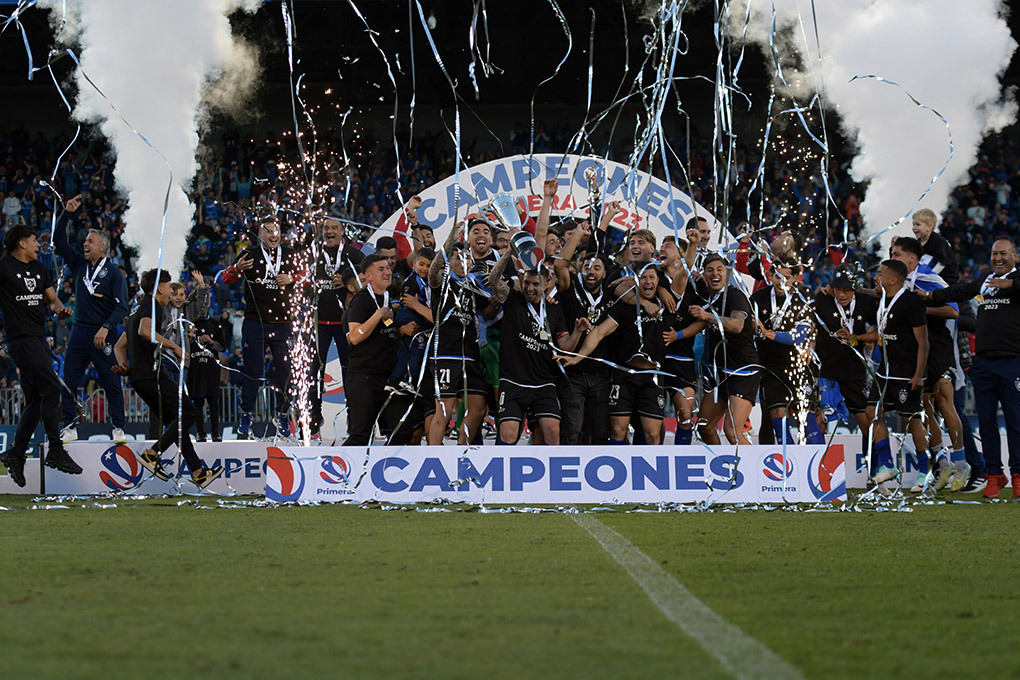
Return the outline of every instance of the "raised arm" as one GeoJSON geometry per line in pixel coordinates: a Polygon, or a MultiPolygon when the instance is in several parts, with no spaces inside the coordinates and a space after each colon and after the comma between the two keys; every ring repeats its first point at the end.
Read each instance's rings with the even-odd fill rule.
{"type": "Polygon", "coordinates": [[[536,223],[535,239],[538,245],[544,252],[548,231],[552,201],[555,197],[558,189],[558,180],[554,179],[546,179],[543,184],[543,198],[539,214],[536,223]]]}
{"type": "Polygon", "coordinates": [[[494,293],[494,298],[501,303],[505,301],[509,294],[510,290],[509,285],[502,277],[510,261],[511,252],[509,248],[500,258],[491,271],[487,282],[489,287],[494,293]]]}
{"type": "Polygon", "coordinates": [[[81,202],[81,195],[77,195],[66,202],[64,211],[57,220],[52,236],[54,247],[58,253],[72,269],[77,266],[84,256],[72,248],[68,239],[67,228],[72,216],[76,215],[80,208],[81,202]]]}
{"type": "Polygon", "coordinates": [[[590,331],[581,347],[577,353],[579,356],[559,357],[563,364],[568,366],[576,364],[591,354],[603,339],[617,330],[618,324],[612,317],[608,317],[596,327],[590,331]]]}

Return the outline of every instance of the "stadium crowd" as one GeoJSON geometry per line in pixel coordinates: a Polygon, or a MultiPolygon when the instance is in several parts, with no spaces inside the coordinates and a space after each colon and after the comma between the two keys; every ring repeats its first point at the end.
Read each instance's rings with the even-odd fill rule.
{"type": "MultiPolygon", "coordinates": [[[[1000,137],[986,145],[967,185],[956,190],[939,233],[936,214],[922,209],[913,216],[914,238],[898,238],[888,255],[855,240],[861,229],[857,187],[848,180],[829,182],[845,220],[825,206],[825,183],[817,172],[771,159],[762,184],[765,226],[795,216],[794,225],[767,229],[746,221],[760,156],[741,148],[727,176],[714,177],[707,145],[697,145],[689,163],[691,196],[710,205],[716,181],[734,186],[727,214],[741,246],[729,252],[710,252],[708,223],[692,220],[680,239],[635,229],[617,249],[607,232],[618,205],[610,201],[598,221],[551,219],[556,181],[545,183],[540,214],[509,230],[493,215],[473,214],[440,245],[429,227],[416,224],[417,197],[401,207],[394,202],[449,176],[454,150],[442,135],[398,141],[401,157],[366,132],[349,155],[364,161],[344,164],[337,135],[323,134],[324,157],[335,159],[321,169],[324,213],[294,220],[297,145],[287,132],[257,142],[230,131],[195,179],[196,224],[179,281],[164,272],[136,272],[123,235],[123,212],[101,140],[64,156],[51,183],[44,173],[69,140],[29,134],[22,126],[0,133],[6,160],[0,171],[7,253],[1,270],[6,352],[0,359],[0,378],[22,384],[27,402],[21,425],[42,416],[51,442],[76,439],[76,387],[91,376],[104,386],[115,440],[124,440],[124,376],[154,412],[175,414],[157,425],[157,444],[140,461],[159,476],[160,453],[176,442],[190,458],[190,434],[178,442],[176,417],[204,433],[203,400],[208,406],[216,439],[215,391],[227,379],[241,386],[238,437],[253,437],[253,410],[259,386],[268,381],[277,395],[274,427],[283,437],[290,434],[291,341],[300,300],[315,301],[318,359],[310,438],[316,439],[321,422],[322,363],[334,344],[344,367],[349,446],[367,445],[377,432],[393,443],[478,442],[487,417],[494,417],[497,444],[513,444],[529,430],[535,444],[663,443],[667,403],[677,413],[676,443],[720,443],[719,424],[729,443],[751,443],[744,425],[755,402],[764,408],[759,441],[823,443],[826,408],[860,428],[876,486],[898,477],[883,414],[900,415],[923,462],[915,493],[947,487],[995,496],[1007,482],[1000,460],[997,411],[1005,415],[1015,496],[1020,488],[1020,392],[1020,333],[1015,306],[1016,252],[1012,239],[997,235],[1012,228],[1020,207],[1011,201],[1010,175],[1016,172],[1012,143],[1000,137]],[[385,235],[366,248],[365,238],[397,209],[411,222],[409,245],[385,235]],[[977,452],[961,402],[965,375],[974,383],[984,455],[977,452]],[[177,402],[178,373],[187,355],[187,394],[177,402]],[[153,371],[147,357],[154,342],[167,358],[153,371]],[[55,191],[70,200],[54,206],[55,191]],[[736,271],[756,280],[750,287],[736,271]]],[[[539,127],[535,150],[562,151],[567,126],[539,127]]],[[[25,434],[20,428],[14,446],[2,455],[9,469],[24,463],[25,434]]],[[[53,446],[53,466],[66,471],[76,467],[60,446],[53,446]]],[[[207,484],[219,473],[195,464],[196,483],[207,484]]],[[[524,132],[516,126],[509,147],[519,151],[524,132]]],[[[479,164],[493,152],[468,150],[479,164]]]]}

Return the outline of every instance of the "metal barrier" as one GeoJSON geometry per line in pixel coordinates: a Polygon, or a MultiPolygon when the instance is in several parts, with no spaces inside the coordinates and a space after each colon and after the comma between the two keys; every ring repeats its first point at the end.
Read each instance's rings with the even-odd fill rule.
{"type": "MultiPolygon", "coordinates": [[[[24,398],[20,387],[0,389],[0,425],[15,425],[19,422],[24,406],[24,398]]],[[[85,423],[102,423],[108,420],[105,391],[101,389],[94,390],[91,394],[87,394],[85,388],[79,388],[77,397],[85,406],[85,423]]],[[[226,425],[237,423],[240,415],[240,386],[229,385],[219,387],[220,421],[226,425]]],[[[124,387],[125,418],[128,423],[149,423],[149,409],[132,388],[124,387]]],[[[255,422],[268,422],[276,411],[277,397],[270,387],[264,386],[259,390],[254,417],[255,422]]]]}

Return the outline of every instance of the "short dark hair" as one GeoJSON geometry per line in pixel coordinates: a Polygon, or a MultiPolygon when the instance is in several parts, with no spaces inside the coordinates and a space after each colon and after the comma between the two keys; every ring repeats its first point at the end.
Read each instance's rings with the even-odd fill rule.
{"type": "Polygon", "coordinates": [[[376,250],[377,252],[382,249],[397,249],[397,243],[395,238],[391,236],[383,236],[378,239],[376,243],[376,250]]]}
{"type": "Polygon", "coordinates": [[[149,269],[142,273],[140,280],[140,287],[144,294],[154,295],[156,286],[160,283],[170,282],[171,278],[168,270],[158,270],[158,282],[157,279],[157,269],[149,269]]]}
{"type": "Polygon", "coordinates": [[[697,229],[699,222],[703,222],[708,224],[707,218],[700,216],[694,216],[687,221],[685,229],[697,229]]]}
{"type": "Polygon", "coordinates": [[[893,260],[889,259],[882,262],[881,265],[896,274],[900,280],[905,280],[908,274],[907,268],[905,264],[897,260],[893,260]]]}
{"type": "Polygon", "coordinates": [[[412,231],[417,230],[422,230],[432,232],[434,232],[434,228],[427,224],[422,223],[418,223],[412,226],[412,231]]]}
{"type": "Polygon", "coordinates": [[[35,234],[35,231],[29,226],[25,224],[14,224],[7,232],[4,236],[3,242],[8,254],[12,254],[19,244],[21,240],[29,238],[35,234]]]}
{"type": "Polygon", "coordinates": [[[373,252],[365,257],[360,266],[361,273],[366,273],[371,266],[378,262],[383,262],[388,263],[388,258],[377,252],[373,252]]]}
{"type": "Polygon", "coordinates": [[[707,255],[704,260],[702,266],[702,270],[706,269],[709,264],[715,262],[722,262],[729,269],[729,262],[725,257],[718,253],[713,252],[707,255]]]}
{"type": "Polygon", "coordinates": [[[415,259],[424,258],[429,260],[433,260],[435,258],[436,254],[434,250],[426,247],[422,247],[417,250],[414,255],[415,259]]]}
{"type": "Polygon", "coordinates": [[[920,259],[923,255],[923,247],[918,239],[911,237],[898,237],[892,245],[892,247],[897,247],[906,252],[914,254],[920,259]]]}

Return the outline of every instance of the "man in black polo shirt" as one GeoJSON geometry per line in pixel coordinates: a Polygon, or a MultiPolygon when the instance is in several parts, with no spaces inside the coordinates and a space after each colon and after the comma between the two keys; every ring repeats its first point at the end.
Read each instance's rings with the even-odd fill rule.
{"type": "Polygon", "coordinates": [[[699,409],[700,419],[705,422],[699,426],[699,434],[706,444],[719,444],[716,428],[721,418],[727,439],[731,443],[751,444],[750,439],[742,429],[757,398],[760,381],[757,350],[754,343],[755,319],[749,300],[741,291],[729,284],[731,271],[726,260],[715,252],[706,257],[701,279],[696,286],[699,299],[707,301],[704,305],[692,304],[688,309],[693,318],[707,323],[705,359],[708,369],[705,392],[699,409]]]}
{"type": "Polygon", "coordinates": [[[392,275],[386,256],[373,252],[362,261],[362,271],[365,277],[365,286],[351,301],[347,312],[346,335],[350,349],[349,384],[345,386],[349,425],[349,434],[342,446],[364,446],[370,443],[374,426],[386,401],[386,382],[396,362],[396,326],[393,321],[393,309],[390,303],[389,291],[392,275]]]}
{"type": "Polygon", "coordinates": [[[500,259],[489,275],[489,286],[503,305],[502,337],[499,361],[500,379],[498,429],[498,444],[513,445],[519,439],[522,423],[529,413],[538,423],[544,443],[559,444],[560,409],[555,382],[559,369],[553,358],[553,341],[558,348],[574,351],[586,320],[580,318],[571,335],[559,306],[545,302],[541,274],[536,271],[524,271],[520,276],[521,293],[514,289],[501,277],[510,260],[509,250],[500,259]]]}
{"type": "Polygon", "coordinates": [[[988,483],[983,495],[995,499],[1007,482],[1002,466],[997,413],[1001,405],[1006,427],[1013,496],[1020,497],[1020,287],[1016,246],[1010,237],[1000,237],[993,242],[990,259],[992,272],[978,279],[957,284],[944,289],[924,292],[925,299],[941,303],[975,298],[978,303],[975,361],[969,372],[974,388],[988,483]]]}
{"type": "Polygon", "coordinates": [[[880,265],[876,280],[881,289],[876,314],[876,323],[881,356],[876,371],[876,379],[872,386],[870,400],[879,405],[872,435],[872,449],[877,468],[872,480],[877,485],[897,477],[899,473],[892,458],[888,430],[884,421],[884,410],[894,410],[907,421],[916,451],[922,456],[927,446],[927,437],[922,420],[923,413],[922,396],[929,351],[927,325],[924,304],[906,289],[907,268],[901,261],[887,260],[880,265]]]}
{"type": "Polygon", "coordinates": [[[150,410],[155,411],[165,426],[154,446],[138,455],[139,462],[157,478],[164,481],[170,479],[162,464],[162,455],[175,442],[191,472],[191,480],[203,490],[224,472],[223,466],[206,467],[195,451],[189,429],[197,423],[198,413],[186,392],[178,399],[178,385],[159,365],[159,361],[166,361],[161,350],[170,350],[180,362],[186,358],[184,349],[155,330],[164,327],[163,308],[170,300],[170,274],[165,270],[158,271],[153,269],[142,273],[139,286],[145,295],[129,318],[125,331],[114,348],[117,364],[114,369],[115,373],[128,376],[131,385],[150,410]]]}
{"type": "Polygon", "coordinates": [[[45,310],[47,306],[62,319],[71,316],[71,310],[63,305],[56,296],[48,269],[38,261],[39,244],[32,229],[25,225],[15,225],[9,229],[3,240],[8,254],[0,259],[0,309],[3,313],[8,351],[18,369],[26,403],[11,448],[0,454],[0,460],[7,468],[12,479],[20,488],[25,486],[24,468],[27,449],[41,416],[49,443],[46,465],[69,474],[79,474],[83,471],[69,456],[63,446],[60,435],[60,382],[53,369],[50,350],[45,339],[45,310]]]}

